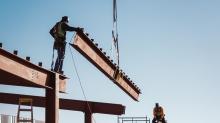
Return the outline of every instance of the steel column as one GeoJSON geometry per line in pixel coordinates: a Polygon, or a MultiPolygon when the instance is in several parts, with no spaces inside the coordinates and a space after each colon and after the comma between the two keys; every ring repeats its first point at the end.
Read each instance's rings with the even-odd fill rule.
{"type": "Polygon", "coordinates": [[[53,77],[53,81],[50,82],[50,87],[54,88],[52,89],[46,89],[46,108],[45,119],[45,123],[59,123],[59,76],[56,72],[53,77]]]}
{"type": "Polygon", "coordinates": [[[85,113],[85,117],[84,115],[85,119],[85,123],[92,123],[92,114],[88,109],[85,113]]]}

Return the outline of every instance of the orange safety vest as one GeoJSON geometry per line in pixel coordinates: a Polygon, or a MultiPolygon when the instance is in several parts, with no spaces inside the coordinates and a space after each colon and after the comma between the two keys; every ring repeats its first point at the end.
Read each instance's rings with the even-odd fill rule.
{"type": "Polygon", "coordinates": [[[160,107],[155,107],[153,111],[154,116],[164,117],[164,115],[163,108],[159,106],[160,107]]]}

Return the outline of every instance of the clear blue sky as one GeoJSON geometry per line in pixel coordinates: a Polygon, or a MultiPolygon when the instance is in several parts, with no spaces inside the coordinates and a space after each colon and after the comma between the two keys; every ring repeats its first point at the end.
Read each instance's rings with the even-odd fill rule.
{"type": "MultiPolygon", "coordinates": [[[[140,102],[135,102],[107,78],[76,51],[72,49],[82,83],[88,100],[122,104],[126,106],[126,112],[125,116],[148,116],[152,119],[152,112],[155,102],[159,102],[165,109],[166,117],[169,123],[206,123],[210,122],[215,123],[219,122],[220,98],[220,15],[220,0],[140,0],[136,1],[132,0],[118,0],[118,19],[120,54],[121,67],[129,76],[141,89],[143,94],[140,97],[140,102]]],[[[61,1],[57,0],[0,0],[0,42],[2,42],[4,48],[11,52],[16,48],[19,52],[20,57],[31,56],[32,63],[43,62],[43,66],[49,69],[51,61],[53,40],[49,34],[49,29],[64,15],[70,16],[70,25],[83,27],[99,44],[104,49],[111,55],[111,47],[112,11],[112,0],[65,0],[61,1]]],[[[61,94],[61,97],[76,99],[84,99],[80,87],[71,59],[69,48],[67,46],[64,67],[66,75],[71,78],[68,82],[67,94],[61,94]]],[[[74,122],[83,123],[83,113],[67,111],[60,111],[60,122],[65,123],[74,122]]],[[[30,94],[43,95],[45,91],[37,89],[27,89],[4,86],[0,85],[0,92],[13,92],[25,94],[30,94]]],[[[117,116],[95,114],[94,117],[97,123],[117,123],[117,116]]],[[[17,106],[0,104],[0,113],[16,115],[17,110],[17,106]]],[[[34,118],[39,119],[44,119],[44,110],[39,108],[35,108],[34,118]]],[[[68,43],[71,39],[73,33],[68,33],[67,38],[68,43]]]]}

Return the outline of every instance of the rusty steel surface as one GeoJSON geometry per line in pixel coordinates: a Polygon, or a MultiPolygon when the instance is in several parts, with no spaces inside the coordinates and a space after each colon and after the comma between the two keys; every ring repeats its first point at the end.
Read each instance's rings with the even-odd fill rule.
{"type": "MultiPolygon", "coordinates": [[[[0,84],[11,85],[22,86],[35,87],[46,88],[50,88],[52,87],[48,86],[54,73],[54,72],[47,70],[28,61],[19,57],[0,48],[0,84]]],[[[59,84],[60,82],[59,88],[60,92],[65,92],[66,86],[65,88],[66,82],[66,77],[62,75],[59,75],[59,84]]]]}
{"type": "Polygon", "coordinates": [[[49,84],[51,85],[48,85],[54,89],[46,89],[45,100],[46,98],[45,106],[46,104],[45,109],[46,113],[45,114],[45,123],[59,123],[59,75],[55,73],[52,79],[54,80],[49,84]]]}
{"type": "MultiPolygon", "coordinates": [[[[125,113],[125,106],[124,106],[120,104],[105,103],[97,102],[76,100],[64,99],[58,99],[60,100],[59,105],[60,109],[67,110],[77,111],[84,112],[88,111],[88,105],[89,105],[92,112],[93,113],[109,114],[114,115],[121,115],[125,113]]],[[[45,97],[37,96],[26,95],[18,94],[4,93],[0,92],[0,103],[18,105],[18,103],[19,97],[28,98],[32,98],[33,100],[33,106],[40,107],[45,107],[45,97]]]]}
{"type": "Polygon", "coordinates": [[[82,31],[78,31],[76,35],[72,44],[70,45],[73,47],[79,52],[94,65],[104,74],[117,85],[133,99],[137,101],[140,93],[141,93],[140,89],[135,85],[131,81],[126,75],[122,74],[122,71],[119,71],[119,69],[102,51],[85,35],[82,31]]]}
{"type": "Polygon", "coordinates": [[[86,111],[84,114],[84,123],[92,123],[92,113],[90,111],[86,111]]]}

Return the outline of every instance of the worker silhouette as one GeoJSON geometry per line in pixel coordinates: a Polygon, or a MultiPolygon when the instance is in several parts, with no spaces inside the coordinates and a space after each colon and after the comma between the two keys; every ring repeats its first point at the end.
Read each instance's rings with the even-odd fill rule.
{"type": "Polygon", "coordinates": [[[159,103],[155,103],[155,108],[154,106],[153,113],[154,117],[152,121],[152,123],[160,123],[158,122],[166,123],[166,121],[164,117],[165,117],[165,115],[162,107],[158,105],[160,104],[159,103]]]}
{"type": "Polygon", "coordinates": [[[53,53],[53,58],[54,56],[54,50],[57,50],[57,57],[54,68],[53,69],[53,65],[54,63],[52,59],[51,70],[52,70],[61,74],[63,74],[62,67],[63,67],[63,63],[65,55],[66,39],[66,32],[69,31],[79,31],[80,29],[79,27],[75,28],[77,27],[72,27],[68,25],[69,20],[68,16],[63,16],[61,20],[62,21],[57,22],[54,26],[50,31],[51,36],[54,38],[53,53]]]}

